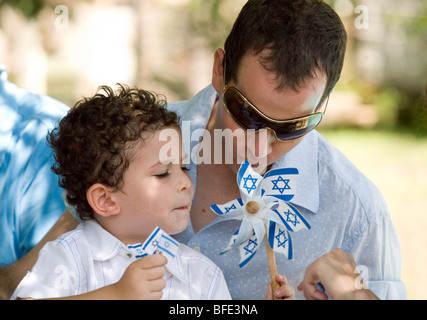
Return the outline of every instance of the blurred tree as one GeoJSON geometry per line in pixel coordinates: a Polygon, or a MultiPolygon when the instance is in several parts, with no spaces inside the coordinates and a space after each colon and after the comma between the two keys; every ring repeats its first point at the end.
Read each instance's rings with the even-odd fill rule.
{"type": "Polygon", "coordinates": [[[47,3],[49,5],[50,1],[42,0],[0,0],[0,8],[7,4],[8,5],[18,10],[23,13],[24,16],[29,19],[35,18],[47,3]]]}
{"type": "Polygon", "coordinates": [[[190,27],[196,36],[203,40],[208,48],[208,49],[213,50],[220,47],[223,47],[225,40],[232,27],[235,20],[240,10],[247,1],[248,0],[190,0],[187,9],[187,14],[190,27]]]}

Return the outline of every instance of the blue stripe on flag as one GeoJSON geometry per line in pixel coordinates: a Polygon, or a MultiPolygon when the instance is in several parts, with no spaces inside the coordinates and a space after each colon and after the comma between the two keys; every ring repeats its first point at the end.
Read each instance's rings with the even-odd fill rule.
{"type": "Polygon", "coordinates": [[[276,223],[270,220],[269,229],[268,241],[271,248],[274,248],[274,240],[276,225],[276,223]]]}
{"type": "Polygon", "coordinates": [[[158,247],[158,248],[163,251],[167,253],[173,257],[175,257],[175,255],[171,252],[163,247],[162,248],[159,244],[158,247]]]}
{"type": "Polygon", "coordinates": [[[211,204],[211,208],[216,214],[220,215],[223,215],[224,213],[219,208],[217,205],[218,204],[213,204],[212,206],[211,204]]]}
{"type": "Polygon", "coordinates": [[[279,195],[271,194],[267,196],[271,196],[277,198],[286,202],[290,201],[294,196],[294,194],[289,195],[283,194],[285,195],[279,195]]]}
{"type": "Polygon", "coordinates": [[[162,237],[169,241],[176,246],[179,246],[179,244],[171,238],[164,235],[162,235],[162,237]]]}
{"type": "Polygon", "coordinates": [[[243,261],[240,264],[239,262],[239,267],[242,268],[251,260],[256,253],[256,251],[255,251],[243,261]]]}
{"type": "Polygon", "coordinates": [[[269,171],[264,175],[264,179],[265,179],[271,176],[281,175],[294,174],[299,174],[299,173],[298,169],[294,168],[281,168],[279,169],[274,169],[269,171]]]}
{"type": "Polygon", "coordinates": [[[247,169],[250,164],[246,159],[242,164],[238,172],[237,179],[237,184],[240,185],[242,179],[247,170],[247,169]]]}
{"type": "Polygon", "coordinates": [[[138,244],[131,246],[132,245],[128,245],[128,248],[132,249],[140,247],[142,247],[142,244],[138,244]]]}
{"type": "Polygon", "coordinates": [[[290,235],[288,231],[287,230],[288,242],[288,259],[292,259],[293,257],[292,241],[290,235]]]}

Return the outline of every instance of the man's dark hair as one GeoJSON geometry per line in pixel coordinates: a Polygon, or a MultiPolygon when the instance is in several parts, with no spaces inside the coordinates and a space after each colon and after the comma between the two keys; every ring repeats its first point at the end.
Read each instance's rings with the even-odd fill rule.
{"type": "Polygon", "coordinates": [[[302,87],[320,71],[325,73],[327,77],[326,87],[322,100],[330,93],[339,79],[342,69],[345,55],[347,34],[339,17],[330,6],[320,0],[249,0],[242,9],[225,43],[226,61],[226,83],[232,79],[237,81],[238,70],[243,57],[247,54],[258,54],[262,52],[260,61],[264,68],[277,76],[278,88],[290,88],[296,91],[302,87]]]}
{"type": "Polygon", "coordinates": [[[93,219],[94,213],[86,198],[86,192],[94,183],[101,183],[116,190],[121,188],[124,174],[135,154],[135,146],[142,145],[147,137],[145,133],[169,127],[179,127],[177,114],[166,109],[166,101],[164,97],[147,91],[130,88],[124,85],[119,85],[116,92],[108,86],[102,86],[92,98],[85,98],[78,102],[60,122],[58,127],[51,131],[47,139],[54,150],[55,160],[52,170],[60,176],[59,185],[66,190],[68,203],[76,207],[81,219],[93,219]]]}

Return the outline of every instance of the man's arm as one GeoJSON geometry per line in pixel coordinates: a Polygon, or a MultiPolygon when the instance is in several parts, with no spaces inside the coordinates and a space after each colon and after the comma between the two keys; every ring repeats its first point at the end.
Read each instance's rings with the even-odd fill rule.
{"type": "Polygon", "coordinates": [[[27,272],[32,268],[36,261],[40,250],[46,243],[55,239],[60,235],[71,230],[75,229],[78,223],[74,217],[73,217],[66,209],[56,223],[39,243],[26,255],[14,263],[0,269],[0,299],[9,299],[13,292],[27,272]]]}

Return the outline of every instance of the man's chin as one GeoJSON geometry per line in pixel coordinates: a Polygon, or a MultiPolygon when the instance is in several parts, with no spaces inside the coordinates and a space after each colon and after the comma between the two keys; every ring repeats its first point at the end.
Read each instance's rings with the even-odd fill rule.
{"type": "MultiPolygon", "coordinates": [[[[267,169],[269,166],[267,161],[258,161],[260,162],[252,163],[251,162],[252,169],[257,173],[261,175],[263,175],[266,173],[267,169]]],[[[234,163],[228,165],[232,172],[233,172],[236,174],[237,174],[241,165],[241,163],[234,163]]]]}

